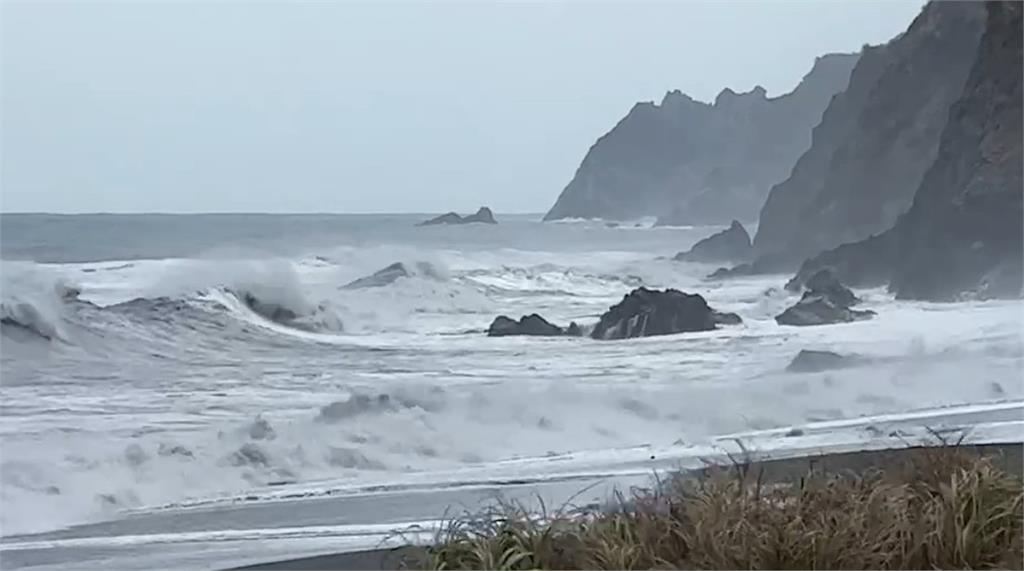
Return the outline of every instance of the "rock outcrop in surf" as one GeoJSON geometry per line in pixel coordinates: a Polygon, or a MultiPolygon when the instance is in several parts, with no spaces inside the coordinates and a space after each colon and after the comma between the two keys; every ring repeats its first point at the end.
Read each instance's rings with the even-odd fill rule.
{"type": "Polygon", "coordinates": [[[807,290],[796,304],[774,318],[781,325],[807,326],[849,322],[868,319],[875,315],[874,311],[866,310],[861,311],[850,309],[860,301],[851,291],[841,284],[829,269],[821,269],[807,281],[807,290]]]}
{"type": "Polygon", "coordinates": [[[675,289],[653,290],[641,287],[624,296],[623,300],[604,313],[591,333],[593,339],[621,339],[713,330],[720,324],[737,324],[742,320],[735,314],[718,312],[709,307],[704,298],[698,294],[688,294],[675,289]]]}
{"type": "Polygon", "coordinates": [[[812,127],[818,123],[830,99],[847,85],[857,54],[830,54],[817,58],[811,70],[791,93],[770,99],[760,85],[746,94],[724,89],[711,104],[700,102],[678,91],[668,92],[660,103],[637,103],[619,123],[592,146],[573,177],[544,219],[597,218],[624,220],[655,216],[660,224],[727,224],[731,219],[754,220],[771,185],[784,179],[801,153],[809,147],[812,127]]]}
{"type": "Polygon", "coordinates": [[[813,350],[801,350],[785,369],[789,372],[805,373],[810,372],[820,372],[828,370],[839,369],[857,364],[861,359],[855,356],[849,355],[842,355],[831,351],[813,350]]]}
{"type": "Polygon", "coordinates": [[[583,335],[580,326],[574,322],[564,328],[551,323],[539,315],[535,313],[523,316],[517,321],[504,315],[497,317],[488,328],[487,335],[491,337],[514,336],[578,336],[583,335]]]}
{"type": "Polygon", "coordinates": [[[690,250],[678,254],[673,258],[678,261],[711,262],[722,262],[726,261],[741,262],[750,259],[752,249],[750,236],[740,222],[733,220],[729,228],[698,241],[690,250]]]}
{"type": "Polygon", "coordinates": [[[448,224],[464,224],[475,223],[498,224],[490,208],[486,207],[482,207],[474,214],[466,216],[462,216],[454,212],[449,212],[444,214],[420,223],[419,226],[424,226],[448,224]]]}

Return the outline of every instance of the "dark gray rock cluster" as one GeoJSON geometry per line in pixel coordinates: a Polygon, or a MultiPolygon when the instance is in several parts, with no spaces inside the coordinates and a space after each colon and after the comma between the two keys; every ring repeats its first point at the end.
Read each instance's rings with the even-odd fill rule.
{"type": "Polygon", "coordinates": [[[868,310],[854,310],[850,308],[860,301],[849,289],[842,285],[828,269],[822,269],[808,280],[807,289],[800,301],[776,317],[776,322],[781,325],[805,326],[842,323],[868,319],[874,316],[875,312],[868,310]]]}
{"type": "Polygon", "coordinates": [[[492,337],[513,336],[581,336],[582,332],[580,327],[574,322],[565,328],[552,324],[538,314],[533,314],[521,317],[518,321],[503,315],[496,318],[489,327],[487,334],[492,337]]]}
{"type": "Polygon", "coordinates": [[[486,207],[482,207],[474,214],[466,216],[462,216],[454,212],[449,212],[444,214],[420,223],[419,226],[425,226],[449,224],[464,224],[475,223],[498,224],[490,208],[486,207]]]}
{"type": "Polygon", "coordinates": [[[735,314],[715,312],[699,294],[688,294],[674,289],[654,290],[641,287],[624,296],[623,300],[603,314],[591,334],[593,339],[620,339],[712,330],[719,324],[735,324],[741,321],[735,314]]]}
{"type": "MultiPolygon", "coordinates": [[[[641,287],[624,296],[622,301],[605,312],[590,333],[590,338],[603,340],[632,338],[711,330],[720,325],[737,325],[743,322],[737,314],[717,311],[709,307],[703,297],[697,294],[688,294],[674,289],[654,290],[641,287]]],[[[584,328],[573,322],[564,328],[551,323],[536,313],[515,320],[503,315],[494,320],[487,331],[488,336],[584,336],[584,328]]]]}

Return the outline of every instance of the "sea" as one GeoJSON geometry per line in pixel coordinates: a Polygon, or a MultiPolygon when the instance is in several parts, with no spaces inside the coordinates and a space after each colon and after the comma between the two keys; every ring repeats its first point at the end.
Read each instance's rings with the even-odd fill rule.
{"type": "MultiPolygon", "coordinates": [[[[884,287],[857,291],[874,320],[814,327],[782,327],[772,319],[800,296],[783,288],[787,275],[754,276],[717,281],[705,277],[718,266],[672,261],[672,256],[720,227],[654,227],[651,220],[541,222],[541,215],[499,215],[497,225],[417,226],[428,214],[1,215],[2,341],[0,348],[0,532],[12,552],[46,547],[23,539],[159,513],[319,498],[414,488],[421,494],[482,482],[498,487],[582,474],[648,473],[683,457],[694,459],[723,442],[748,442],[748,446],[867,446],[876,437],[916,439],[912,428],[879,432],[880,418],[939,434],[945,417],[967,414],[972,420],[962,432],[984,435],[986,423],[1020,435],[1024,399],[1021,301],[967,301],[941,304],[896,300],[884,287]],[[744,323],[709,331],[621,341],[570,338],[488,337],[485,330],[496,316],[538,313],[556,324],[591,324],[628,292],[642,286],[700,293],[714,309],[738,313],[744,323]],[[802,349],[828,350],[858,357],[850,367],[817,373],[787,373],[788,362],[802,349]],[[384,283],[351,283],[400,262],[405,274],[384,283]]],[[[237,514],[230,525],[191,527],[178,519],[160,529],[161,535],[234,533],[248,528],[237,514]]],[[[103,533],[140,542],[140,526],[103,533]]],[[[402,506],[420,502],[404,499],[387,521],[403,521],[402,506]]]]}

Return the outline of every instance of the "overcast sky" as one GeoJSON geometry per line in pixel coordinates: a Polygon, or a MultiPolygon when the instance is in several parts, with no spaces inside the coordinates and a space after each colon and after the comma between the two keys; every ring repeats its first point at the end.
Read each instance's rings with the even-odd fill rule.
{"type": "Polygon", "coordinates": [[[401,212],[468,211],[486,203],[499,212],[543,212],[550,207],[595,139],[610,129],[638,101],[658,100],[672,88],[709,102],[724,87],[745,92],[760,83],[772,96],[791,90],[819,55],[886,41],[906,28],[923,3],[910,2],[822,1],[786,2],[470,4],[239,3],[2,3],[2,210],[7,211],[92,212],[401,212]]]}

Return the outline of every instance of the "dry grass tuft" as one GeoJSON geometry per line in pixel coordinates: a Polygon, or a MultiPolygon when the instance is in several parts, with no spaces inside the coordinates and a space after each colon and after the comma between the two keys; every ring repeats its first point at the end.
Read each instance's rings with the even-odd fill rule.
{"type": "Polygon", "coordinates": [[[676,479],[620,502],[615,510],[532,515],[518,505],[503,505],[476,517],[451,520],[428,552],[427,568],[439,569],[943,569],[1024,568],[1024,492],[1020,478],[995,468],[991,461],[955,447],[909,451],[903,461],[884,470],[870,470],[859,475],[812,472],[796,481],[766,486],[754,469],[737,466],[695,479],[676,479]]]}

